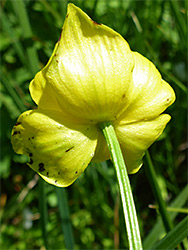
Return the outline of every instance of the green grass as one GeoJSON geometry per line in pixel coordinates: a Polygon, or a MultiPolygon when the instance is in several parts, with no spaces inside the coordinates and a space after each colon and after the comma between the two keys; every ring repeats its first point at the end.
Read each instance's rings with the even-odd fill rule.
{"type": "MultiPolygon", "coordinates": [[[[1,1],[0,17],[1,29],[0,49],[1,55],[1,70],[0,74],[1,155],[0,170],[1,178],[1,195],[0,202],[2,208],[0,212],[1,224],[0,245],[2,249],[43,249],[43,245],[51,249],[71,249],[74,244],[74,249],[128,249],[123,213],[115,171],[111,163],[91,164],[75,183],[63,191],[59,191],[51,185],[40,183],[34,172],[26,165],[26,157],[14,154],[10,142],[11,129],[20,113],[35,106],[29,94],[28,87],[35,73],[45,65],[52,52],[54,46],[59,37],[66,13],[67,0],[48,1],[44,0],[32,1],[17,1],[1,1]]],[[[171,115],[172,119],[158,141],[149,149],[161,195],[166,204],[168,216],[176,227],[174,233],[178,236],[185,224],[179,229],[178,225],[186,217],[186,209],[181,212],[181,208],[185,208],[188,200],[186,187],[187,179],[186,151],[187,145],[187,89],[186,85],[187,75],[186,69],[187,55],[187,27],[186,23],[187,15],[187,1],[167,1],[157,0],[153,1],[115,0],[77,0],[72,2],[79,6],[97,22],[106,24],[120,33],[128,42],[132,50],[139,52],[152,61],[160,71],[163,77],[174,89],[177,97],[176,102],[166,111],[171,115]],[[168,207],[176,209],[171,211],[168,207]]],[[[158,209],[149,208],[150,203],[158,206],[157,199],[150,185],[151,178],[147,173],[147,158],[145,164],[138,173],[130,177],[144,249],[151,249],[166,233],[158,209]]],[[[188,244],[185,239],[182,244],[177,243],[180,249],[188,249],[188,244]]]]}

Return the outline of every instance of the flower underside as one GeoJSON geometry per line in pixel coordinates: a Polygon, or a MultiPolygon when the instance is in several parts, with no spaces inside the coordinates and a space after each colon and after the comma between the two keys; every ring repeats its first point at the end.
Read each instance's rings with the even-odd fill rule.
{"type": "Polygon", "coordinates": [[[135,173],[141,167],[143,154],[151,144],[160,136],[170,119],[169,114],[162,114],[166,108],[174,102],[175,96],[173,89],[162,78],[155,66],[147,59],[138,53],[131,51],[127,42],[116,32],[106,26],[93,21],[80,9],[72,4],[69,4],[66,18],[60,38],[47,65],[37,74],[30,84],[30,92],[32,97],[39,109],[27,111],[20,116],[12,131],[12,144],[15,151],[19,154],[27,154],[30,158],[28,165],[42,176],[47,182],[59,186],[67,186],[74,182],[86,168],[91,161],[101,162],[111,158],[99,126],[100,122],[109,121],[113,123],[124,157],[128,172],[135,173]]]}

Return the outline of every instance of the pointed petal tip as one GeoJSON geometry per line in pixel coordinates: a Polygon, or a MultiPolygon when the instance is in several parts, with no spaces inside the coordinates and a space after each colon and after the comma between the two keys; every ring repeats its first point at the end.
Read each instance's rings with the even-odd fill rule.
{"type": "MultiPolygon", "coordinates": [[[[107,26],[104,24],[99,23],[91,19],[89,15],[88,15],[81,9],[72,3],[69,3],[67,9],[67,13],[66,18],[72,19],[72,22],[76,23],[75,20],[76,20],[75,17],[77,17],[80,22],[82,18],[86,20],[84,20],[87,24],[88,22],[91,26],[91,28],[98,29],[99,27],[100,31],[107,32],[106,35],[108,34],[108,36],[117,37],[121,38],[126,44],[129,49],[130,49],[129,45],[125,39],[117,32],[111,28],[107,26]]],[[[81,23],[83,24],[82,21],[81,23]]]]}
{"type": "Polygon", "coordinates": [[[128,174],[132,174],[130,175],[137,173],[140,169],[142,167],[143,163],[141,163],[138,167],[131,170],[128,169],[128,174]]]}

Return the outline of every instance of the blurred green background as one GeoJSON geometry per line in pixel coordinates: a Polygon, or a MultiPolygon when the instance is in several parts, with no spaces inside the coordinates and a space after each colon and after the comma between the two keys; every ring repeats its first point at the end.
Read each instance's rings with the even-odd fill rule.
{"type": "MultiPolygon", "coordinates": [[[[73,1],[59,0],[54,1],[40,0],[13,1],[1,0],[0,18],[1,30],[0,40],[1,66],[0,76],[1,156],[0,168],[1,180],[0,214],[1,220],[0,249],[45,249],[45,245],[50,249],[63,249],[74,243],[74,249],[127,249],[128,246],[124,221],[115,172],[110,162],[99,164],[91,164],[77,181],[69,187],[61,190],[42,181],[26,164],[26,157],[15,154],[12,149],[10,141],[11,130],[20,114],[25,110],[35,107],[28,90],[29,84],[36,72],[46,64],[59,37],[66,13],[67,4],[71,2],[82,8],[93,20],[111,27],[120,33],[128,42],[132,50],[140,52],[154,63],[161,73],[163,78],[174,88],[177,97],[176,102],[166,111],[173,117],[164,132],[157,142],[152,145],[150,151],[163,197],[169,207],[174,207],[168,212],[175,225],[184,218],[187,212],[185,208],[187,203],[187,177],[186,150],[188,145],[187,140],[187,122],[186,118],[187,106],[187,89],[186,85],[187,77],[187,27],[186,23],[187,13],[187,1],[149,0],[142,1],[128,0],[77,0],[73,1]],[[65,201],[68,197],[68,207],[65,201]]],[[[154,195],[153,195],[144,165],[137,174],[130,176],[131,184],[137,210],[141,233],[145,249],[151,249],[151,246],[163,236],[165,232],[159,216],[154,195]]],[[[186,241],[181,249],[187,249],[186,241]]]]}

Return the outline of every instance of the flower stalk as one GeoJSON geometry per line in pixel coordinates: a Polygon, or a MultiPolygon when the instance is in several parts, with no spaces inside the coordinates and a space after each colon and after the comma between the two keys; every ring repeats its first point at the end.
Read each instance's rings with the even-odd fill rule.
{"type": "Polygon", "coordinates": [[[116,172],[119,185],[122,202],[126,226],[127,233],[128,237],[129,247],[130,250],[142,250],[142,245],[139,228],[136,212],[135,206],[134,202],[131,188],[127,171],[121,150],[115,131],[113,125],[109,122],[104,122],[100,124],[100,125],[107,143],[116,172]]]}

